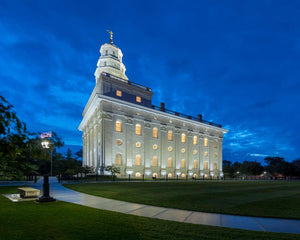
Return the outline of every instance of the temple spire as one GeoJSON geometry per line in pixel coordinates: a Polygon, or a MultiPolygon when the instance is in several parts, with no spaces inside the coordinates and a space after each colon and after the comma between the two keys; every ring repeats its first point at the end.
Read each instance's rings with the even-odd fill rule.
{"type": "Polygon", "coordinates": [[[113,44],[113,32],[111,30],[107,30],[107,31],[110,35],[110,44],[113,44]]]}

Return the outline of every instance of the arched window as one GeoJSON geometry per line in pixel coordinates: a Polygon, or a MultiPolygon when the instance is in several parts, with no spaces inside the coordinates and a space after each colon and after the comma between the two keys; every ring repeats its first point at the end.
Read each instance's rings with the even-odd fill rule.
{"type": "Polygon", "coordinates": [[[168,140],[171,141],[173,140],[173,133],[170,129],[168,132],[168,140]]]}
{"type": "Polygon", "coordinates": [[[158,138],[158,129],[157,128],[153,128],[153,138],[158,138]]]}
{"type": "Polygon", "coordinates": [[[217,148],[217,141],[214,141],[214,148],[217,148]]]}
{"type": "Polygon", "coordinates": [[[170,156],[168,159],[168,164],[167,165],[168,167],[172,167],[172,158],[170,156]]]}
{"type": "Polygon", "coordinates": [[[193,163],[193,168],[196,169],[197,167],[197,160],[194,160],[193,163]]]}
{"type": "Polygon", "coordinates": [[[136,155],[135,161],[135,165],[140,166],[141,164],[141,155],[137,154],[139,155],[136,155]]]}
{"type": "Polygon", "coordinates": [[[116,123],[116,130],[117,132],[121,132],[122,130],[122,122],[119,120],[117,120],[116,123]]]}
{"type": "Polygon", "coordinates": [[[208,156],[208,152],[204,152],[204,156],[208,156]]]}
{"type": "Polygon", "coordinates": [[[186,142],[186,136],[183,132],[181,135],[181,142],[184,143],[186,142]]]}
{"type": "Polygon", "coordinates": [[[197,136],[194,136],[193,139],[193,144],[196,145],[197,145],[198,141],[198,140],[197,136]]]}
{"type": "Polygon", "coordinates": [[[208,139],[206,138],[204,138],[204,146],[207,147],[208,147],[208,139]]]}
{"type": "Polygon", "coordinates": [[[181,159],[181,168],[185,168],[185,159],[181,159]]]}
{"type": "Polygon", "coordinates": [[[119,153],[116,154],[115,164],[118,165],[122,165],[122,155],[119,153]]]}
{"type": "Polygon", "coordinates": [[[135,129],[136,136],[137,135],[141,135],[141,125],[140,124],[136,124],[135,129]]]}
{"type": "Polygon", "coordinates": [[[207,170],[208,168],[208,162],[206,160],[204,163],[204,169],[207,170]]]}
{"type": "Polygon", "coordinates": [[[182,173],[181,176],[183,178],[187,177],[186,176],[186,174],[182,173]]]}
{"type": "Polygon", "coordinates": [[[217,170],[217,163],[214,163],[214,168],[212,169],[217,170]]]}
{"type": "Polygon", "coordinates": [[[153,161],[152,166],[156,167],[157,166],[158,158],[157,156],[153,156],[153,161]]]}

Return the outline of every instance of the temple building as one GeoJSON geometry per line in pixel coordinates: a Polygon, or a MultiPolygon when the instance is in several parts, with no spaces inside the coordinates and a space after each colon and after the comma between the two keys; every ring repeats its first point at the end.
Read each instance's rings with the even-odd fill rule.
{"type": "Polygon", "coordinates": [[[121,176],[143,177],[163,177],[174,178],[197,177],[212,178],[222,177],[222,146],[223,134],[227,132],[221,125],[203,120],[201,113],[194,117],[166,109],[164,103],[160,103],[160,106],[153,106],[151,88],[140,85],[129,80],[125,73],[126,69],[122,61],[123,53],[113,42],[111,31],[110,43],[103,44],[100,49],[100,55],[95,73],[96,84],[82,114],[83,118],[78,130],[82,131],[83,147],[83,165],[92,167],[98,174],[106,174],[105,167],[114,165],[120,168],[121,176]]]}

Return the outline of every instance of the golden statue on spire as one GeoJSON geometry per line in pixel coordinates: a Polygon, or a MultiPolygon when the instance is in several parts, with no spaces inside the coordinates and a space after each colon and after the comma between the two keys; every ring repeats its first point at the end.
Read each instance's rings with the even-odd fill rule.
{"type": "Polygon", "coordinates": [[[113,32],[111,30],[107,30],[107,31],[110,35],[110,43],[113,44],[113,32]]]}

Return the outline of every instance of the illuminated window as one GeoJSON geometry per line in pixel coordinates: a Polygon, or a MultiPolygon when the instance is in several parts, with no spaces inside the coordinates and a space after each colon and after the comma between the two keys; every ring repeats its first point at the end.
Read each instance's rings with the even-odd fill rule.
{"type": "Polygon", "coordinates": [[[186,174],[182,173],[184,174],[181,174],[181,177],[184,178],[186,177],[186,174]]]}
{"type": "Polygon", "coordinates": [[[152,176],[156,178],[158,177],[158,174],[157,173],[153,173],[153,175],[152,176]]]}
{"type": "Polygon", "coordinates": [[[122,97],[122,91],[118,90],[116,90],[116,96],[122,97]]]}
{"type": "Polygon", "coordinates": [[[172,167],[172,158],[170,156],[168,159],[168,165],[166,166],[171,167],[172,167]]]}
{"type": "Polygon", "coordinates": [[[168,140],[171,141],[173,140],[173,133],[170,129],[168,132],[168,140]]]}
{"type": "Polygon", "coordinates": [[[185,153],[185,149],[183,147],[181,150],[182,153],[185,153]]]}
{"type": "Polygon", "coordinates": [[[185,168],[185,159],[181,159],[181,168],[185,168]]]}
{"type": "Polygon", "coordinates": [[[204,138],[204,146],[207,147],[208,147],[208,139],[206,138],[204,138]]]}
{"type": "Polygon", "coordinates": [[[214,141],[214,148],[217,148],[217,143],[218,142],[214,141]]]}
{"type": "Polygon", "coordinates": [[[118,145],[122,145],[122,140],[118,139],[117,141],[116,139],[116,144],[118,145]]]}
{"type": "Polygon", "coordinates": [[[116,165],[121,165],[122,163],[122,156],[119,152],[118,154],[117,152],[115,161],[116,165]]]}
{"type": "Polygon", "coordinates": [[[184,143],[186,142],[186,136],[183,132],[181,135],[181,142],[184,143]]]}
{"type": "Polygon", "coordinates": [[[198,141],[198,140],[197,136],[194,136],[193,139],[193,144],[196,145],[197,145],[198,141]]]}
{"type": "Polygon", "coordinates": [[[204,152],[204,156],[208,156],[208,152],[204,152]]]}
{"type": "Polygon", "coordinates": [[[158,147],[158,145],[156,144],[155,145],[154,143],[153,148],[155,151],[158,147]]]}
{"type": "Polygon", "coordinates": [[[153,156],[153,161],[152,166],[156,167],[158,163],[157,164],[158,160],[157,156],[153,156]]]}
{"type": "Polygon", "coordinates": [[[204,163],[204,169],[207,170],[208,168],[208,162],[206,160],[204,163]]]}
{"type": "Polygon", "coordinates": [[[193,150],[193,154],[196,155],[197,154],[197,150],[193,150]]]}
{"type": "Polygon", "coordinates": [[[141,143],[140,142],[136,142],[136,147],[140,148],[141,147],[141,143]]]}
{"type": "Polygon", "coordinates": [[[140,155],[136,155],[135,161],[135,165],[140,166],[141,164],[141,156],[140,155]]]}
{"type": "Polygon", "coordinates": [[[172,151],[172,147],[170,145],[168,148],[168,151],[172,152],[170,151],[172,151]]]}
{"type": "Polygon", "coordinates": [[[197,166],[197,160],[194,160],[193,163],[193,168],[195,168],[196,170],[197,166]]]}
{"type": "Polygon", "coordinates": [[[173,177],[172,173],[168,173],[168,178],[172,178],[173,177]]]}
{"type": "Polygon", "coordinates": [[[136,136],[137,135],[141,135],[141,125],[140,124],[136,124],[135,129],[136,136]]]}
{"type": "Polygon", "coordinates": [[[158,129],[157,128],[153,128],[153,138],[158,138],[158,129]]]}
{"type": "Polygon", "coordinates": [[[214,153],[214,156],[217,157],[217,153],[214,153]]]}
{"type": "Polygon", "coordinates": [[[135,177],[140,178],[141,177],[141,173],[137,172],[135,175],[135,177]]]}
{"type": "Polygon", "coordinates": [[[214,163],[214,168],[212,169],[217,170],[217,163],[214,163]]]}
{"type": "Polygon", "coordinates": [[[122,122],[118,120],[116,122],[116,130],[117,132],[121,132],[122,130],[122,122]]]}
{"type": "Polygon", "coordinates": [[[137,96],[136,97],[136,102],[142,103],[141,102],[141,97],[137,96]]]}

